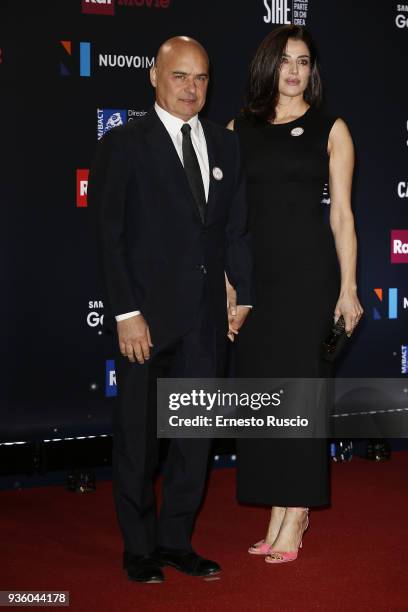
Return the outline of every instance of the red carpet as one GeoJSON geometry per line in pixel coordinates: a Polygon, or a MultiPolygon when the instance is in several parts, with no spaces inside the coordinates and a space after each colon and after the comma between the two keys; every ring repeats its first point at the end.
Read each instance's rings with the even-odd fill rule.
{"type": "Polygon", "coordinates": [[[351,464],[333,465],[333,509],[311,512],[311,526],[304,539],[304,547],[297,562],[279,566],[267,566],[261,558],[252,557],[246,553],[247,546],[264,535],[268,513],[266,509],[241,507],[235,502],[234,469],[213,470],[205,505],[197,523],[194,544],[197,551],[220,562],[224,570],[219,580],[207,581],[182,575],[172,570],[166,570],[166,583],[159,585],[140,585],[129,582],[121,568],[121,541],[115,519],[110,482],[99,482],[97,492],[83,496],[67,492],[60,486],[0,493],[1,523],[1,551],[0,590],[70,590],[71,610],[105,610],[123,612],[138,610],[203,611],[264,609],[277,611],[304,612],[311,610],[334,611],[408,611],[408,500],[407,489],[408,453],[394,453],[392,461],[379,464],[353,458],[351,464]]]}

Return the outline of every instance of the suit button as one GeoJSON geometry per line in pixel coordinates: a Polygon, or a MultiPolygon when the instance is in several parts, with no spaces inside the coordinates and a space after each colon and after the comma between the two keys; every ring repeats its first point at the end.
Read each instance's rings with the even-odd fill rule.
{"type": "Polygon", "coordinates": [[[208,273],[207,272],[206,268],[204,264],[198,264],[197,266],[196,264],[196,269],[200,271],[204,274],[208,273]]]}

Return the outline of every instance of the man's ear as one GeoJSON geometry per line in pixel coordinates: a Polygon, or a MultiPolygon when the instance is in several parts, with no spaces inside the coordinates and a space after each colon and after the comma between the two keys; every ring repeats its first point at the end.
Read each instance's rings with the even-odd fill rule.
{"type": "Polygon", "coordinates": [[[150,70],[150,81],[153,87],[156,88],[157,79],[157,75],[156,66],[153,66],[150,70]]]}

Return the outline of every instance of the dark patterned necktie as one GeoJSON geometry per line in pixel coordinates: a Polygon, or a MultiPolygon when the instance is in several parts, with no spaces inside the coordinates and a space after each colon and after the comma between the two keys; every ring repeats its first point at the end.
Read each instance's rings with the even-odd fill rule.
{"type": "Polygon", "coordinates": [[[182,126],[181,130],[183,137],[182,145],[183,161],[184,167],[190,187],[197,205],[202,222],[204,223],[205,219],[206,202],[204,186],[201,172],[198,160],[191,139],[191,127],[187,122],[182,126]]]}

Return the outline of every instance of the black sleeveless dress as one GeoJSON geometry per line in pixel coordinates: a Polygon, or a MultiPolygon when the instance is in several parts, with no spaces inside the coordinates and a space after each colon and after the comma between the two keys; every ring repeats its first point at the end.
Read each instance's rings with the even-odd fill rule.
{"type": "MultiPolygon", "coordinates": [[[[323,377],[332,375],[329,366],[320,358],[320,345],[330,329],[339,292],[339,275],[334,240],[328,221],[327,205],[322,202],[324,189],[329,179],[328,137],[335,120],[311,106],[302,117],[285,124],[255,124],[243,117],[236,118],[234,127],[240,138],[246,167],[249,209],[249,222],[253,245],[255,272],[256,304],[240,332],[235,345],[236,376],[249,378],[302,377],[323,377]]],[[[321,439],[238,439],[237,447],[238,500],[245,503],[285,506],[316,506],[329,504],[329,461],[327,440],[321,439]]]]}

